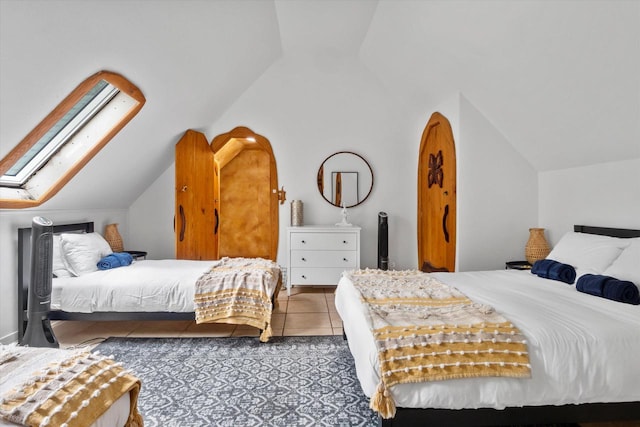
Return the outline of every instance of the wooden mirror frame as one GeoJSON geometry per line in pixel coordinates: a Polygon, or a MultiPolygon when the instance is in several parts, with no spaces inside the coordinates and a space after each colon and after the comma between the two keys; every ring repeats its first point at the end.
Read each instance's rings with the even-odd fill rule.
{"type": "MultiPolygon", "coordinates": [[[[332,205],[338,207],[344,207],[340,204],[337,204],[327,198],[324,192],[324,168],[326,163],[333,157],[342,154],[346,154],[355,156],[354,160],[363,162],[371,177],[371,183],[365,196],[361,198],[358,195],[357,202],[346,206],[346,208],[351,208],[360,205],[368,198],[372,191],[374,182],[374,175],[371,167],[367,160],[358,154],[350,151],[339,151],[328,156],[322,163],[317,174],[317,183],[318,189],[323,199],[332,205]]],[[[352,171],[344,171],[348,173],[352,171]]]]}

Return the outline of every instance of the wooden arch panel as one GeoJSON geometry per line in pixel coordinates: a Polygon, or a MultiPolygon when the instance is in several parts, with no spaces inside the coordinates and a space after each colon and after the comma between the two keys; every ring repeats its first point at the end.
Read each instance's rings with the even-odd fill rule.
{"type": "Polygon", "coordinates": [[[229,256],[259,257],[275,260],[277,256],[279,230],[278,187],[276,161],[270,144],[267,139],[245,127],[238,127],[229,132],[218,136],[211,143],[211,148],[214,153],[215,170],[217,185],[215,199],[219,216],[218,257],[229,256]]]}
{"type": "Polygon", "coordinates": [[[418,267],[424,271],[435,270],[455,271],[456,245],[456,219],[457,215],[456,202],[456,157],[453,133],[449,122],[442,114],[434,112],[428,122],[422,136],[419,155],[418,180],[418,267]]]}

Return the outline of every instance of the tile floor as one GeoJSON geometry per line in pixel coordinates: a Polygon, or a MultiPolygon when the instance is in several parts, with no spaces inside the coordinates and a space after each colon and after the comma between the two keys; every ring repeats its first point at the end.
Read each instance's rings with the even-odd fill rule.
{"type": "MultiPolygon", "coordinates": [[[[52,323],[55,334],[62,348],[71,347],[83,344],[95,344],[111,336],[146,337],[201,337],[258,336],[259,330],[253,327],[222,324],[197,324],[193,321],[123,321],[109,322],[57,321],[52,323]]],[[[289,298],[285,289],[280,292],[278,298],[278,306],[272,314],[272,328],[274,336],[317,335],[342,335],[342,323],[334,304],[334,295],[335,287],[294,287],[289,298]]]]}

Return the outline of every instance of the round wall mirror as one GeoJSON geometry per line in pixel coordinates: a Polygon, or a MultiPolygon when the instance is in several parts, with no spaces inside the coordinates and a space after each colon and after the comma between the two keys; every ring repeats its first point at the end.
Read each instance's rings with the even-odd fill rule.
{"type": "Polygon", "coordinates": [[[317,183],[320,193],[326,201],[337,207],[345,207],[350,208],[358,205],[365,201],[371,192],[373,185],[373,173],[371,167],[365,159],[356,153],[345,151],[340,151],[326,158],[318,170],[317,179],[317,183]]]}

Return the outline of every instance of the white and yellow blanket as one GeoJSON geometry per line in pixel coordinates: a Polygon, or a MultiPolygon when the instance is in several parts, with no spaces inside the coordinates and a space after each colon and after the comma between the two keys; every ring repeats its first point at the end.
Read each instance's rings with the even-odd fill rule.
{"type": "Polygon", "coordinates": [[[210,322],[249,325],[263,330],[259,340],[266,343],[272,335],[271,318],[273,307],[271,297],[277,302],[277,296],[281,283],[279,266],[275,262],[260,258],[230,258],[226,257],[199,278],[195,286],[195,303],[196,323],[206,323],[210,322]]]}
{"type": "Polygon", "coordinates": [[[3,382],[11,380],[18,382],[0,396],[0,416],[6,420],[23,426],[84,427],[91,425],[115,402],[129,392],[130,408],[126,427],[143,427],[143,421],[137,407],[137,400],[141,384],[139,379],[113,360],[90,352],[10,346],[0,346],[0,378],[3,382]],[[35,367],[42,366],[38,371],[30,373],[21,372],[25,366],[35,367]]]}
{"type": "Polygon", "coordinates": [[[464,378],[495,376],[526,378],[532,376],[525,338],[515,326],[489,306],[475,303],[457,290],[420,271],[387,271],[366,269],[345,273],[360,293],[363,302],[368,309],[370,324],[378,352],[381,381],[371,401],[371,408],[380,413],[383,418],[392,418],[395,414],[395,405],[390,387],[396,384],[464,378]]]}

